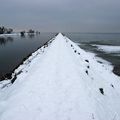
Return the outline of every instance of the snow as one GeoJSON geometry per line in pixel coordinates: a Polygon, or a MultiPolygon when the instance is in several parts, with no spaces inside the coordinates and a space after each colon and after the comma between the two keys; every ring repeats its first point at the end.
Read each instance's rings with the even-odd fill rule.
{"type": "Polygon", "coordinates": [[[56,37],[51,40],[45,48],[43,47],[39,49],[34,53],[13,73],[13,78],[16,73],[18,77],[14,83],[5,87],[0,90],[0,120],[95,120],[120,120],[120,78],[112,73],[112,72],[109,68],[109,66],[98,63],[95,57],[87,52],[78,47],[78,46],[65,36],[64,37],[60,32],[56,37]],[[103,94],[99,91],[103,88],[103,94]]]}
{"type": "Polygon", "coordinates": [[[103,51],[107,53],[120,53],[120,46],[116,46],[104,45],[94,45],[92,46],[97,46],[98,48],[98,50],[103,51]]]}
{"type": "Polygon", "coordinates": [[[11,81],[9,80],[3,80],[5,81],[1,81],[0,84],[0,89],[4,89],[3,88],[10,85],[11,83],[11,81]]]}
{"type": "Polygon", "coordinates": [[[19,35],[19,33],[13,33],[9,34],[0,34],[0,37],[13,37],[19,35]]]}

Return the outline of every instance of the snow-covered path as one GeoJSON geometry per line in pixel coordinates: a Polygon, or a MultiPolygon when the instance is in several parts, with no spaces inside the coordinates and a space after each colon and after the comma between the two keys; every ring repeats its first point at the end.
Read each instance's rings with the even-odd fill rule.
{"type": "Polygon", "coordinates": [[[66,37],[65,38],[62,34],[58,34],[54,41],[45,49],[43,54],[38,56],[34,59],[32,61],[29,66],[25,68],[22,73],[18,76],[14,84],[10,86],[1,92],[0,97],[0,120],[95,120],[120,120],[120,91],[119,84],[120,86],[119,78],[111,73],[107,67],[103,66],[95,61],[94,57],[91,56],[80,48],[66,37]],[[99,89],[102,88],[104,93],[102,94],[99,89]],[[110,76],[109,81],[108,76],[110,76]]]}

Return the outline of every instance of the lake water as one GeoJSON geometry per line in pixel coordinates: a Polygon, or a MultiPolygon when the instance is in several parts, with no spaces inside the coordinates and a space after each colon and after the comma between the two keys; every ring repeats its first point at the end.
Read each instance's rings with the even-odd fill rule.
{"type": "MultiPolygon", "coordinates": [[[[41,46],[46,42],[55,36],[56,33],[42,33],[39,35],[22,37],[18,36],[2,37],[0,37],[0,76],[5,75],[3,74],[9,73],[17,66],[22,62],[23,58],[26,58],[30,53],[34,52],[37,48],[41,46]]],[[[103,58],[109,61],[114,65],[120,65],[120,53],[107,53],[99,51],[95,46],[91,46],[94,44],[101,45],[107,45],[120,46],[120,34],[92,34],[74,33],[65,33],[65,35],[75,42],[78,43],[80,43],[80,47],[86,50],[87,51],[95,52],[98,56],[103,58]]]]}
{"type": "Polygon", "coordinates": [[[30,36],[22,37],[18,35],[16,36],[4,37],[0,37],[0,76],[5,75],[7,73],[9,73],[14,70],[14,68],[20,64],[24,58],[26,58],[30,53],[34,52],[34,51],[45,43],[53,37],[54,37],[55,33],[41,33],[40,35],[30,36]]]}

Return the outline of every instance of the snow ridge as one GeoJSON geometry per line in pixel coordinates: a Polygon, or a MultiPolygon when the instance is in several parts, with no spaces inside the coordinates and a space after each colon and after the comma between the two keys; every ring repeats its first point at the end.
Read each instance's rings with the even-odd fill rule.
{"type": "Polygon", "coordinates": [[[32,59],[30,64],[27,64],[23,67],[22,65],[22,73],[18,75],[16,81],[10,86],[5,88],[0,91],[0,120],[50,120],[107,120],[120,120],[120,106],[119,108],[120,102],[120,78],[116,76],[110,71],[109,66],[105,66],[97,62],[94,56],[91,55],[80,48],[68,38],[60,33],[52,40],[48,46],[47,44],[45,49],[42,48],[36,51],[37,56],[33,59],[32,59]]]}

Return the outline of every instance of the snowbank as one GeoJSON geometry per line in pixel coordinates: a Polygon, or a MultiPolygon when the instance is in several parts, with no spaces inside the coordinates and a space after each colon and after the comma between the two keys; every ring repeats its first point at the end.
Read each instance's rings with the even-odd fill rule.
{"type": "Polygon", "coordinates": [[[86,52],[80,48],[74,43],[66,37],[59,33],[56,37],[43,47],[35,52],[29,59],[24,62],[24,64],[19,67],[15,72],[17,75],[15,82],[11,85],[7,86],[0,90],[0,120],[95,120],[120,120],[120,78],[116,76],[110,71],[109,66],[105,66],[102,64],[98,63],[95,57],[86,52]]]}
{"type": "Polygon", "coordinates": [[[94,45],[92,46],[97,46],[100,51],[103,51],[107,53],[120,53],[120,46],[116,46],[104,45],[94,45]]]}

